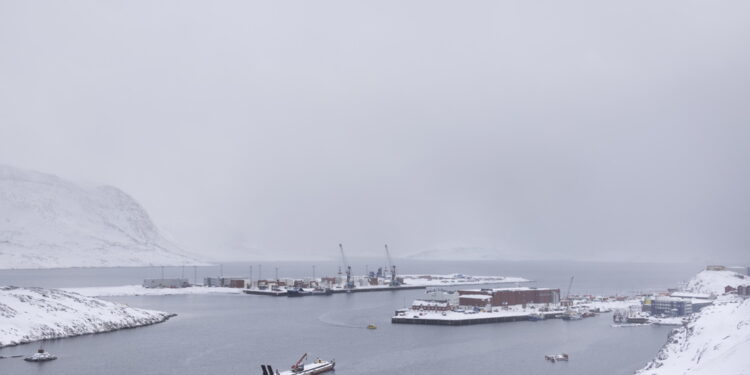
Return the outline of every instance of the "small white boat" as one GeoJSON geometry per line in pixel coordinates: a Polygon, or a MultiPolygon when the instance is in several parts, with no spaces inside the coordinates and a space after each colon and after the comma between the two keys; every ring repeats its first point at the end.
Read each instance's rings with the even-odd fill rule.
{"type": "Polygon", "coordinates": [[[554,363],[554,362],[561,361],[567,361],[569,360],[569,356],[565,353],[560,353],[562,354],[546,355],[545,356],[545,360],[547,360],[554,363]]]}
{"type": "Polygon", "coordinates": [[[25,361],[30,362],[42,362],[51,361],[57,359],[57,357],[51,354],[44,351],[44,349],[39,349],[35,354],[29,357],[24,358],[25,361]]]}

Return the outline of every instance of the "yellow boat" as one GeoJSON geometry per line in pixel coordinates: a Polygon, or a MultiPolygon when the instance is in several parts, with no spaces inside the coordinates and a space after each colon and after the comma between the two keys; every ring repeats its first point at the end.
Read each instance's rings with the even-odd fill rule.
{"type": "Polygon", "coordinates": [[[377,327],[375,325],[371,324],[367,326],[367,329],[377,329],[377,327]]]}

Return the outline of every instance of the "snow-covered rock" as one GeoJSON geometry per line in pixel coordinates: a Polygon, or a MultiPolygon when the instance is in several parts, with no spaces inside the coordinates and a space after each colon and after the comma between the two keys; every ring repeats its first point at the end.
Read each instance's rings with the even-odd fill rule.
{"type": "Polygon", "coordinates": [[[112,266],[187,265],[199,264],[200,262],[185,254],[176,246],[161,235],[145,210],[132,198],[117,188],[109,186],[88,187],[73,183],[52,175],[18,169],[0,165],[0,268],[107,267],[112,266]]]}
{"type": "Polygon", "coordinates": [[[750,277],[731,271],[726,270],[722,271],[718,271],[704,270],[699,273],[688,282],[686,290],[696,293],[704,293],[718,295],[723,294],[726,286],[736,287],[739,285],[745,285],[750,284],[750,277]]]}
{"type": "Polygon", "coordinates": [[[163,312],[133,308],[117,303],[83,296],[75,293],[57,290],[34,288],[0,287],[0,347],[53,338],[58,338],[110,331],[153,324],[165,321],[174,315],[163,312]]]}

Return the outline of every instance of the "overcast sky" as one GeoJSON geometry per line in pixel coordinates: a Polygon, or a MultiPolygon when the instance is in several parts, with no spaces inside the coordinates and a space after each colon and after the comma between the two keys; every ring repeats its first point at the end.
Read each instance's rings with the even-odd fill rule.
{"type": "Polygon", "coordinates": [[[750,236],[750,11],[749,1],[371,1],[0,1],[0,163],[56,174],[69,179],[115,185],[139,200],[159,226],[187,250],[223,258],[336,256],[338,242],[346,244],[349,256],[380,254],[386,242],[397,256],[425,250],[470,247],[488,249],[507,259],[563,258],[567,259],[737,261],[748,259],[750,236]]]}

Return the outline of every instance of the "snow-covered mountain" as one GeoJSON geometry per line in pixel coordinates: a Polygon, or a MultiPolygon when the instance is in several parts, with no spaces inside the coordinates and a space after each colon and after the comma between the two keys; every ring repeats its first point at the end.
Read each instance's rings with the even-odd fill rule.
{"type": "Polygon", "coordinates": [[[165,321],[174,315],[163,312],[132,308],[122,304],[83,296],[76,293],[38,288],[0,287],[0,347],[46,339],[67,337],[85,334],[104,332],[153,324],[165,321]]]}
{"type": "MultiPolygon", "coordinates": [[[[673,330],[664,346],[654,360],[636,374],[641,375],[712,375],[716,374],[737,375],[750,375],[750,311],[750,299],[729,294],[718,297],[712,306],[707,307],[691,317],[686,326],[673,330]]],[[[750,284],[750,278],[730,271],[703,271],[691,280],[687,289],[694,292],[720,294],[724,292],[724,287],[728,285],[733,287],[750,284]]]]}
{"type": "Polygon", "coordinates": [[[86,187],[52,175],[0,165],[0,268],[32,268],[179,265],[199,264],[197,260],[185,254],[175,245],[164,238],[155,226],[144,209],[132,198],[117,188],[109,186],[86,187]]]}
{"type": "Polygon", "coordinates": [[[419,251],[408,255],[404,258],[410,259],[425,260],[461,261],[459,260],[499,260],[506,259],[502,253],[496,250],[477,247],[455,247],[451,248],[444,248],[419,251]]]}

